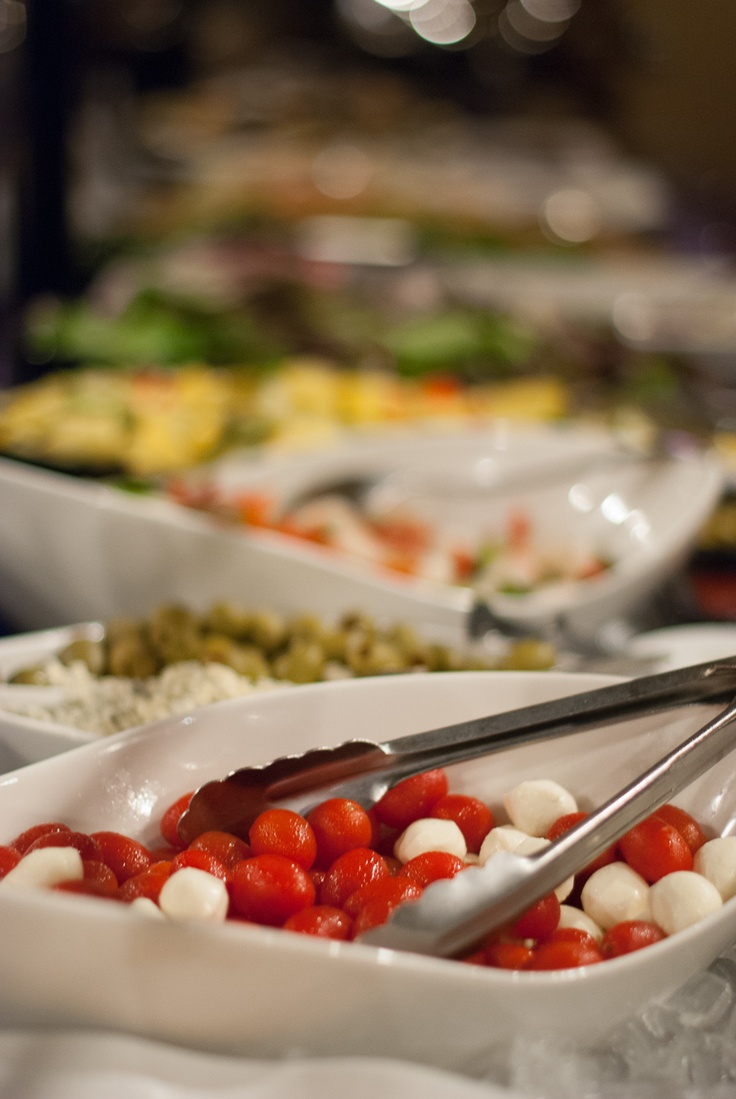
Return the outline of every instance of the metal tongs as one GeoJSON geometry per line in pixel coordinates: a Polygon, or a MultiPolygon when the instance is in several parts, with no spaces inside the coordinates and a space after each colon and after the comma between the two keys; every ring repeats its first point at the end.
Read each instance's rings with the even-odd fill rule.
{"type": "Polygon", "coordinates": [[[736,717],[736,656],[587,691],[563,698],[380,743],[358,740],[277,759],[266,765],[243,768],[198,788],[179,824],[180,838],[188,843],[204,831],[215,828],[244,833],[261,810],[275,801],[329,786],[330,795],[350,796],[366,804],[374,802],[394,781],[413,773],[478,757],[535,740],[543,740],[688,705],[727,702],[726,708],[572,829],[542,851],[526,856],[501,851],[483,867],[469,867],[453,879],[431,884],[418,901],[400,906],[386,924],[365,934],[360,941],[419,953],[450,956],[475,943],[485,934],[514,920],[528,907],[588,863],[625,832],[736,747],[731,727],[736,717]]]}

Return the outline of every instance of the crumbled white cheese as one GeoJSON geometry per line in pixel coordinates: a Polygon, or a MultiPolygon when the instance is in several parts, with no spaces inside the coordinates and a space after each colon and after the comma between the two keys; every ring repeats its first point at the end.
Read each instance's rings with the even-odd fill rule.
{"type": "Polygon", "coordinates": [[[47,705],[17,702],[4,704],[6,710],[37,720],[55,723],[104,736],[190,710],[211,703],[288,685],[280,681],[265,678],[254,683],[225,664],[187,661],[169,665],[156,676],[144,679],[107,676],[98,678],[92,675],[83,662],[74,662],[68,666],[54,660],[44,666],[50,686],[64,688],[64,697],[59,701],[47,705]]]}

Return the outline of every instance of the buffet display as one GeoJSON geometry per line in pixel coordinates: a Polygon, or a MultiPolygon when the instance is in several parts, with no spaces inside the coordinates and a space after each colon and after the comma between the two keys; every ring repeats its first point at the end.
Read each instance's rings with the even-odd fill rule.
{"type": "MultiPolygon", "coordinates": [[[[132,176],[113,181],[80,177],[72,199],[90,268],[77,295],[34,297],[22,315],[22,359],[32,379],[0,391],[0,613],[16,632],[0,640],[0,1006],[3,1019],[30,1030],[104,1028],[129,1042],[229,1063],[404,1063],[508,1093],[512,1056],[525,1062],[529,1049],[596,1050],[601,1097],[609,1083],[635,1086],[640,1037],[688,1040],[679,1069],[643,1053],[669,1089],[732,1076],[728,1039],[682,1017],[669,1028],[651,1015],[682,995],[693,1018],[716,1016],[692,982],[733,970],[736,802],[728,756],[633,826],[602,855],[490,936],[450,959],[370,943],[395,909],[469,873],[492,872],[497,854],[544,850],[713,715],[705,703],[539,738],[441,769],[419,768],[375,801],[342,798],[338,769],[318,793],[297,796],[287,786],[249,827],[186,838],[181,828],[194,790],[244,767],[341,743],[392,739],[563,697],[617,681],[601,669],[636,676],[736,653],[733,628],[666,602],[688,564],[732,552],[734,279],[718,265],[675,255],[666,244],[670,187],[587,123],[477,120],[391,80],[265,63],[136,103],[132,176]],[[611,1052],[629,1026],[628,1060],[611,1052]]],[[[730,975],[719,990],[735,1002],[730,975]]]]}

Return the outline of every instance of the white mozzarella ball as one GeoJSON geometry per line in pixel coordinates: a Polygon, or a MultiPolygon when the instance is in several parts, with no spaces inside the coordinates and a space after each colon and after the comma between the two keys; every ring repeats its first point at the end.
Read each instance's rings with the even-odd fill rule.
{"type": "Polygon", "coordinates": [[[726,836],[713,839],[702,845],[694,855],[693,870],[702,875],[715,885],[724,901],[736,895],[736,836],[726,836]]]}
{"type": "Polygon", "coordinates": [[[63,881],[82,880],[84,872],[81,854],[75,847],[47,847],[28,852],[2,879],[2,885],[6,887],[35,888],[51,887],[63,881]]]}
{"type": "MultiPolygon", "coordinates": [[[[548,846],[550,842],[545,837],[532,836],[512,826],[502,825],[491,830],[485,838],[479,852],[478,860],[481,865],[485,865],[494,855],[501,851],[508,851],[523,855],[530,855],[548,846]]],[[[571,876],[559,885],[554,891],[561,902],[568,897],[574,887],[574,876],[571,876]]]]}
{"type": "Polygon", "coordinates": [[[587,880],[581,892],[582,910],[601,927],[604,931],[621,921],[635,919],[651,919],[649,900],[650,887],[644,878],[624,863],[616,861],[602,867],[595,871],[587,880]]]}
{"type": "Polygon", "coordinates": [[[552,780],[541,779],[523,781],[513,788],[503,799],[505,809],[512,824],[529,835],[545,836],[550,827],[559,817],[577,811],[577,803],[574,797],[558,783],[552,780]]]}
{"type": "Polygon", "coordinates": [[[503,825],[492,828],[488,833],[481,844],[478,857],[481,866],[493,855],[499,851],[517,851],[522,845],[526,848],[522,853],[530,853],[544,846],[544,841],[539,837],[532,837],[527,833],[509,825],[503,825]]]}
{"type": "Polygon", "coordinates": [[[464,859],[467,853],[467,845],[461,830],[455,821],[433,818],[422,818],[411,823],[399,837],[394,845],[394,855],[402,864],[419,855],[431,851],[438,851],[448,853],[464,859]]]}
{"type": "Polygon", "coordinates": [[[715,885],[696,871],[676,871],[665,876],[653,884],[650,889],[651,911],[651,918],[668,936],[687,927],[720,908],[723,903],[722,897],[715,885]]]}
{"type": "Polygon", "coordinates": [[[159,895],[159,907],[164,914],[172,919],[211,922],[220,922],[225,920],[228,911],[229,897],[225,883],[218,877],[195,867],[184,867],[171,875],[164,884],[159,895]]]}
{"type": "Polygon", "coordinates": [[[560,911],[559,928],[572,928],[581,930],[591,934],[599,942],[603,936],[603,930],[597,922],[584,912],[577,908],[571,905],[561,904],[560,911]]]}
{"type": "Polygon", "coordinates": [[[129,908],[141,915],[147,918],[162,920],[166,920],[166,917],[157,904],[150,898],[141,896],[133,899],[130,903],[129,908]]]}

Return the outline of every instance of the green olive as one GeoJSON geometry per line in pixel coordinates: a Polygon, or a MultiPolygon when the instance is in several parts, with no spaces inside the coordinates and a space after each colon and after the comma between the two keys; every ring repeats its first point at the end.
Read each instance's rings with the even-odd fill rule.
{"type": "Polygon", "coordinates": [[[239,640],[250,638],[252,615],[243,608],[229,602],[216,602],[203,617],[201,624],[203,629],[226,635],[239,640]]]}
{"type": "Polygon", "coordinates": [[[287,629],[283,619],[277,612],[265,610],[254,611],[250,617],[247,636],[260,648],[267,654],[273,653],[284,644],[287,634],[287,629]]]}
{"type": "Polygon", "coordinates": [[[150,615],[146,624],[150,646],[158,655],[164,665],[197,658],[201,640],[200,626],[196,616],[186,608],[175,605],[159,607],[150,615]]]}
{"type": "Polygon", "coordinates": [[[72,642],[58,653],[58,659],[63,664],[68,665],[76,661],[80,661],[86,665],[92,675],[99,676],[103,674],[107,663],[107,648],[104,642],[81,638],[72,642]]]}
{"type": "Polygon", "coordinates": [[[556,658],[555,647],[550,643],[539,639],[529,638],[514,642],[501,662],[501,667],[505,670],[547,670],[554,665],[556,658]]]}
{"type": "Polygon", "coordinates": [[[365,638],[361,644],[351,647],[348,651],[348,664],[356,676],[367,676],[383,674],[392,674],[406,670],[406,665],[400,650],[396,645],[385,639],[375,639],[365,638]]]}
{"type": "Polygon", "coordinates": [[[297,683],[307,683],[319,681],[323,678],[324,673],[325,659],[324,651],[318,642],[303,638],[294,638],[285,651],[277,656],[273,662],[273,672],[276,678],[297,683]]]}
{"type": "Polygon", "coordinates": [[[13,684],[34,685],[43,686],[48,685],[49,680],[47,674],[41,666],[22,669],[18,671],[9,677],[8,682],[13,684]]]}
{"type": "Polygon", "coordinates": [[[161,670],[162,664],[160,660],[147,644],[142,636],[137,637],[131,635],[122,637],[109,647],[108,668],[109,674],[116,676],[136,678],[146,678],[156,674],[161,670]]]}

